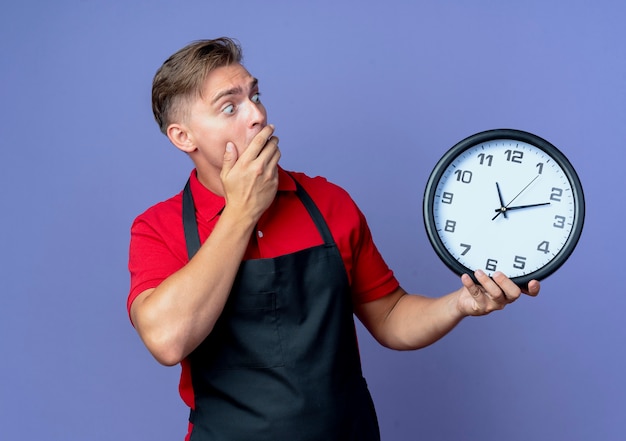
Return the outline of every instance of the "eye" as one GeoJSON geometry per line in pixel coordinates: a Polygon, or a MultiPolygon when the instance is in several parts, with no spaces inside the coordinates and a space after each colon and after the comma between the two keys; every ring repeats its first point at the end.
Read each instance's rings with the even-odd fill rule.
{"type": "Polygon", "coordinates": [[[228,105],[222,109],[222,112],[227,114],[231,114],[234,113],[234,105],[232,104],[230,104],[228,105]]]}
{"type": "Polygon", "coordinates": [[[258,104],[259,103],[261,102],[260,98],[261,94],[259,91],[252,96],[251,101],[258,104]]]}

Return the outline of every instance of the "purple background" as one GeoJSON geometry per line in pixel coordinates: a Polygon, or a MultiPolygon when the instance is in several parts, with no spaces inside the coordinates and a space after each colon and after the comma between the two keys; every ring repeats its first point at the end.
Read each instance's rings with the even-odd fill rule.
{"type": "Polygon", "coordinates": [[[188,412],[176,394],[179,369],[159,366],[145,350],[128,321],[125,306],[129,281],[126,266],[130,224],[137,213],[182,189],[192,164],[159,133],[150,111],[151,76],[168,55],[193,40],[228,35],[238,38],[244,46],[246,67],[260,79],[263,98],[280,137],[284,168],[322,175],[347,188],[367,216],[377,244],[407,290],[436,296],[458,288],[459,281],[432,252],[421,221],[421,198],[428,175],[439,157],[456,142],[480,130],[507,127],[532,131],[557,145],[578,169],[587,197],[587,216],[582,241],[566,265],[544,282],[540,298],[525,298],[499,314],[465,321],[438,344],[417,352],[399,353],[381,348],[359,327],[364,369],[377,405],[384,440],[623,440],[626,403],[623,272],[624,252],[623,202],[626,131],[626,4],[621,1],[362,1],[268,2],[224,1],[36,1],[4,2],[0,15],[0,191],[3,209],[0,219],[0,439],[93,440],[183,440],[188,412]]]}

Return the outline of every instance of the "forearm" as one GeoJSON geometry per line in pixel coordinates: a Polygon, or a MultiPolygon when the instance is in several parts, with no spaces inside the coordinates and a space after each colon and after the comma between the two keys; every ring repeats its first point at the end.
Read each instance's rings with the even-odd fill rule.
{"type": "Polygon", "coordinates": [[[388,336],[387,346],[399,350],[411,350],[425,347],[437,341],[450,332],[464,317],[458,310],[456,306],[458,293],[455,292],[439,298],[431,298],[418,295],[405,294],[399,298],[397,303],[387,318],[388,336]]]}
{"type": "MultiPolygon", "coordinates": [[[[374,337],[382,344],[390,348],[401,350],[419,349],[435,342],[447,334],[466,316],[480,316],[502,309],[519,298],[522,291],[513,281],[500,272],[494,273],[493,278],[479,270],[474,272],[478,284],[466,273],[461,277],[462,287],[456,291],[439,298],[430,298],[417,295],[409,295],[401,288],[383,298],[367,303],[355,305],[355,312],[374,337]]],[[[527,294],[535,296],[539,293],[540,287],[538,280],[529,281],[527,294]]]]}
{"type": "Polygon", "coordinates": [[[168,365],[176,364],[184,358],[200,344],[212,330],[227,300],[255,224],[254,220],[230,211],[226,208],[212,233],[189,263],[166,279],[156,288],[141,294],[134,302],[131,311],[133,322],[146,346],[159,362],[168,365]]]}
{"type": "Polygon", "coordinates": [[[435,342],[447,334],[461,321],[464,315],[457,309],[458,291],[439,298],[431,298],[418,295],[407,294],[401,287],[393,293],[376,301],[356,306],[356,314],[373,336],[383,345],[392,349],[401,350],[411,350],[425,347],[435,342]]]}

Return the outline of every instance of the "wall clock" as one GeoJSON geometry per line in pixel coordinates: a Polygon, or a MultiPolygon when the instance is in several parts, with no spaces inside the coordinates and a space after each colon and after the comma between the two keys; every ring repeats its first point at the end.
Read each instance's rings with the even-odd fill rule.
{"type": "Polygon", "coordinates": [[[474,270],[481,269],[491,276],[496,270],[504,273],[520,286],[525,286],[532,279],[544,279],[558,269],[571,255],[582,233],[585,211],[583,190],[577,173],[565,155],[549,142],[531,133],[512,129],[498,129],[477,133],[459,142],[444,154],[433,169],[426,186],[423,203],[424,221],[428,237],[435,251],[447,266],[457,274],[467,273],[473,276],[474,270]]]}

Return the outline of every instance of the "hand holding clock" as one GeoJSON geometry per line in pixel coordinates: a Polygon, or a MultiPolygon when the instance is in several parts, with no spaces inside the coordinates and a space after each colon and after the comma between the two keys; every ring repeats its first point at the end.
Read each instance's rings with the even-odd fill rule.
{"type": "Polygon", "coordinates": [[[467,274],[463,274],[461,278],[463,286],[457,292],[457,308],[460,313],[465,316],[477,316],[484,315],[496,310],[500,310],[520,297],[522,293],[532,296],[537,296],[540,290],[540,283],[536,280],[529,281],[527,289],[521,288],[505,275],[500,272],[495,272],[491,278],[481,270],[476,270],[474,274],[478,284],[467,274]]]}

